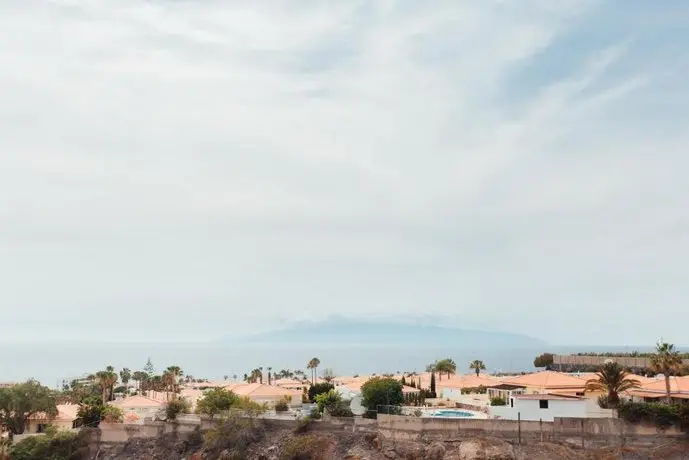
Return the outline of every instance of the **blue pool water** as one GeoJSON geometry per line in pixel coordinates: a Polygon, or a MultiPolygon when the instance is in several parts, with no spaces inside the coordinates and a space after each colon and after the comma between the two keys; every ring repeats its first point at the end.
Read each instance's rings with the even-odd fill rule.
{"type": "Polygon", "coordinates": [[[432,413],[431,417],[457,418],[471,418],[475,415],[470,412],[458,410],[439,410],[432,413]]]}

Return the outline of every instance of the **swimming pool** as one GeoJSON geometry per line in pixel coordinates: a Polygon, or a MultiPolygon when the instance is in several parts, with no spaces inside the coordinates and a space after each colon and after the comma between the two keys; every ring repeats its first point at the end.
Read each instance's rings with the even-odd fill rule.
{"type": "Polygon", "coordinates": [[[430,413],[430,417],[456,418],[474,418],[475,414],[471,412],[467,411],[458,410],[452,409],[445,409],[443,410],[437,410],[430,413]]]}

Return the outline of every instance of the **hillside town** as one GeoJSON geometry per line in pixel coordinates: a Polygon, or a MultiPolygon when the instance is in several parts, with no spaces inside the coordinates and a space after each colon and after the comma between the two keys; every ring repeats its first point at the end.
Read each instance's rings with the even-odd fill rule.
{"type": "Polygon", "coordinates": [[[115,424],[142,425],[150,421],[199,420],[205,416],[222,418],[232,413],[279,420],[315,420],[340,417],[376,419],[380,414],[424,418],[554,422],[562,418],[599,419],[629,418],[637,422],[645,417],[649,423],[665,418],[663,423],[683,425],[689,412],[689,378],[681,355],[672,344],[659,343],[654,354],[648,357],[647,368],[632,371],[618,363],[624,356],[599,356],[598,372],[566,372],[553,369],[556,359],[548,354],[537,357],[534,363],[544,367],[529,373],[493,375],[485,373],[486,364],[477,359],[467,364],[465,374],[451,358],[442,359],[428,365],[425,372],[343,376],[336,375],[332,368],[322,368],[319,358],[308,360],[306,371],[257,367],[241,377],[227,375],[220,381],[213,381],[185,374],[179,366],[170,366],[158,375],[150,359],[140,372],[125,368],[118,371],[111,367],[64,383],[60,390],[52,390],[35,381],[0,384],[0,418],[5,449],[16,449],[33,437],[53,437],[56,432],[76,433],[83,429],[115,424]]]}

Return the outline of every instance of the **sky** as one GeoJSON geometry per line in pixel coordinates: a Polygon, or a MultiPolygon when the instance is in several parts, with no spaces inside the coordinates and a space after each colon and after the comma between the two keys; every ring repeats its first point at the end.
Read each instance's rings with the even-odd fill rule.
{"type": "Polygon", "coordinates": [[[557,344],[652,345],[658,338],[687,344],[689,231],[689,154],[689,4],[685,1],[608,0],[327,1],[125,0],[0,0],[0,342],[53,340],[194,341],[258,333],[332,315],[430,320],[451,326],[519,332],[557,344]]]}

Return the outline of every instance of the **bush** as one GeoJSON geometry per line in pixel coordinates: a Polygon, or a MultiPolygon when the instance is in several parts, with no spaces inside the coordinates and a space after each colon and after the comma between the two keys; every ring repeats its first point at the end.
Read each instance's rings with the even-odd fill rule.
{"type": "Polygon", "coordinates": [[[184,398],[179,398],[169,402],[168,403],[165,410],[166,414],[167,420],[176,420],[179,414],[186,414],[191,412],[191,403],[184,398]]]}
{"type": "Polygon", "coordinates": [[[240,402],[240,398],[232,392],[221,388],[213,388],[204,392],[204,396],[197,402],[196,412],[200,414],[204,414],[212,416],[224,412],[228,412],[240,402]]]}
{"type": "Polygon", "coordinates": [[[326,438],[313,435],[306,435],[304,436],[296,436],[289,439],[283,447],[283,451],[280,460],[330,460],[326,457],[330,441],[326,438]]]}
{"type": "Polygon", "coordinates": [[[505,406],[506,404],[506,402],[504,398],[498,397],[493,397],[491,398],[490,399],[490,405],[493,406],[505,406]]]}
{"type": "Polygon", "coordinates": [[[316,402],[316,396],[320,394],[327,393],[335,388],[333,384],[327,383],[319,383],[310,386],[308,390],[308,396],[310,402],[316,402]]]}
{"type": "Polygon", "coordinates": [[[610,409],[611,407],[608,396],[606,395],[600,395],[597,399],[597,403],[601,409],[610,409]]]}
{"type": "Polygon", "coordinates": [[[102,411],[102,421],[106,423],[122,423],[124,415],[122,409],[116,407],[106,403],[102,411]]]}
{"type": "Polygon", "coordinates": [[[623,402],[618,405],[618,417],[631,423],[646,423],[654,425],[661,429],[666,429],[674,425],[685,431],[689,430],[689,405],[685,404],[677,405],[678,404],[644,403],[639,403],[623,402]]]}
{"type": "Polygon", "coordinates": [[[227,455],[222,458],[237,460],[243,460],[248,458],[248,448],[252,445],[262,440],[265,436],[265,431],[261,420],[253,418],[246,418],[235,415],[231,415],[217,424],[215,428],[206,433],[204,440],[204,450],[208,453],[210,458],[218,458],[222,452],[227,451],[227,455]]]}
{"type": "Polygon", "coordinates": [[[89,453],[87,432],[81,433],[76,433],[69,431],[62,431],[52,430],[47,432],[44,436],[35,436],[29,437],[15,444],[11,449],[11,456],[12,460],[80,460],[88,458],[89,453]]]}
{"type": "MultiPolygon", "coordinates": [[[[313,422],[316,418],[312,416],[308,416],[298,420],[297,425],[294,431],[295,433],[300,434],[310,431],[313,422]]],[[[316,413],[317,417],[320,418],[320,413],[316,413]]],[[[313,415],[313,410],[312,413],[313,415]]]]}
{"type": "Polygon", "coordinates": [[[276,402],[274,408],[276,412],[287,412],[289,409],[289,405],[288,401],[291,399],[289,397],[285,397],[276,402]]]}
{"type": "Polygon", "coordinates": [[[362,400],[362,405],[370,411],[378,411],[391,414],[401,412],[400,407],[404,400],[401,383],[397,380],[393,378],[379,378],[375,377],[364,383],[361,388],[362,400]]]}
{"type": "Polygon", "coordinates": [[[461,394],[486,394],[487,390],[488,389],[484,386],[481,385],[477,387],[466,387],[461,389],[461,394]]]}

